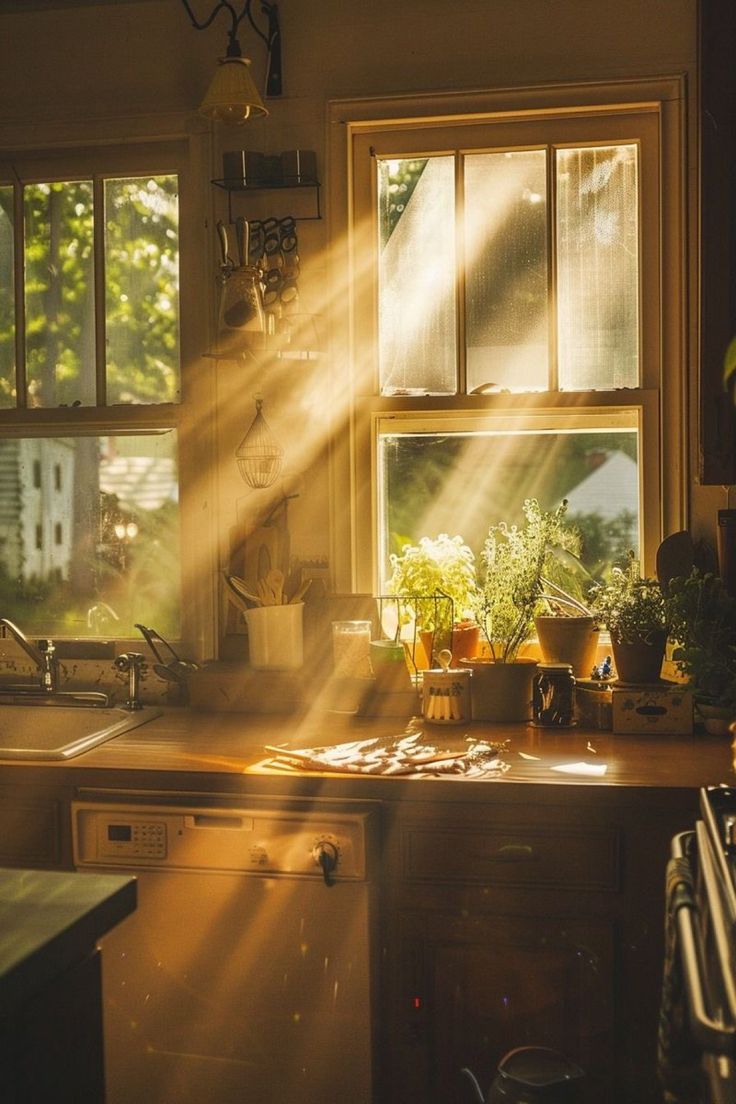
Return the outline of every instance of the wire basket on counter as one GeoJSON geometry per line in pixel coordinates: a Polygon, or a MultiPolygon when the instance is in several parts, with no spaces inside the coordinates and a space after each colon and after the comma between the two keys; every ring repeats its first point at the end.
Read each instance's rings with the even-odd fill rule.
{"type": "Polygon", "coordinates": [[[382,632],[386,638],[403,644],[407,665],[415,678],[420,670],[438,666],[437,654],[443,649],[451,648],[454,617],[454,602],[448,595],[437,593],[431,595],[406,593],[395,595],[376,595],[379,623],[382,632]],[[422,625],[431,626],[422,630],[422,625]]]}

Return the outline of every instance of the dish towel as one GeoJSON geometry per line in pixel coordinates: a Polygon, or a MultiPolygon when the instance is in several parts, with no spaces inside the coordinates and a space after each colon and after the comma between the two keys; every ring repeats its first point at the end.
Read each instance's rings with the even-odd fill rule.
{"type": "Polygon", "coordinates": [[[693,908],[695,904],[692,868],[687,858],[673,858],[667,864],[665,886],[665,952],[658,1035],[658,1074],[666,1104],[689,1104],[700,1099],[701,1071],[701,1055],[692,1036],[680,954],[677,938],[677,913],[681,907],[693,908]]]}

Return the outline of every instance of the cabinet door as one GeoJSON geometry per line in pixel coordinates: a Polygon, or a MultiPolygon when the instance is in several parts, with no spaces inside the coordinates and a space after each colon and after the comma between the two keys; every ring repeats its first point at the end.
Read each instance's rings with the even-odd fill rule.
{"type": "Polygon", "coordinates": [[[67,829],[63,815],[65,804],[63,792],[24,785],[14,786],[0,786],[0,865],[50,868],[63,865],[63,839],[67,829]]]}
{"type": "Polygon", "coordinates": [[[428,915],[406,912],[400,918],[400,962],[390,1003],[395,1059],[391,1097],[398,1104],[465,1104],[472,1099],[469,1079],[461,1072],[464,1066],[472,1070],[486,1092],[501,1057],[516,1046],[546,1046],[558,1049],[588,1071],[585,1099],[597,1102],[609,1100],[613,1043],[613,930],[609,920],[507,914],[475,915],[436,912],[428,915]]]}
{"type": "Polygon", "coordinates": [[[706,484],[726,485],[736,481],[736,419],[733,402],[736,392],[732,386],[730,395],[725,392],[722,381],[724,352],[736,332],[736,69],[733,64],[736,47],[736,7],[732,0],[699,0],[700,137],[700,420],[700,482],[706,484]]]}

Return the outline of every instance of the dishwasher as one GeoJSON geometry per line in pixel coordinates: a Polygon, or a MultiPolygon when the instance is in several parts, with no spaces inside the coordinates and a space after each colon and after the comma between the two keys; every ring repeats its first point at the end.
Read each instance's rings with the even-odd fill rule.
{"type": "Polygon", "coordinates": [[[339,1104],[370,1104],[373,1098],[372,1044],[374,886],[368,876],[374,815],[370,809],[333,809],[328,802],[297,809],[279,801],[213,805],[204,798],[182,801],[106,794],[104,798],[72,802],[72,827],[75,867],[80,871],[120,871],[138,876],[138,909],[102,940],[104,1037],[107,1104],[339,1104]]]}

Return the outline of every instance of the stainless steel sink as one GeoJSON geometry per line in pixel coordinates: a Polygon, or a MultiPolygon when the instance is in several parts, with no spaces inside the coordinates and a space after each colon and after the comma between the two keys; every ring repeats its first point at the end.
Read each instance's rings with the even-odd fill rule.
{"type": "Polygon", "coordinates": [[[161,715],[159,710],[148,708],[132,711],[106,705],[103,695],[57,694],[52,697],[0,694],[0,759],[47,760],[65,760],[79,755],[120,734],[131,730],[161,715]]]}

